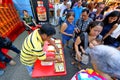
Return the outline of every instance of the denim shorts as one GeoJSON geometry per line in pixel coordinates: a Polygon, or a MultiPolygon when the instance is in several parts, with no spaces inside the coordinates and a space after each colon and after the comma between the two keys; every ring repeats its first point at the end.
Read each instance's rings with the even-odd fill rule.
{"type": "Polygon", "coordinates": [[[26,68],[30,76],[31,76],[33,70],[33,66],[26,66],[26,68]]]}
{"type": "Polygon", "coordinates": [[[69,39],[62,38],[62,44],[64,44],[65,45],[67,41],[71,40],[69,39]]]}

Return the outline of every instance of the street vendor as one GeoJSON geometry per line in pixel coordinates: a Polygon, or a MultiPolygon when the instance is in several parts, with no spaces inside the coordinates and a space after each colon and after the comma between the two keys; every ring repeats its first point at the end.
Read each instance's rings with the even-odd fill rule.
{"type": "Polygon", "coordinates": [[[30,76],[31,76],[34,64],[36,61],[38,59],[42,61],[53,61],[58,60],[56,61],[61,61],[61,58],[59,57],[54,58],[52,57],[46,57],[45,51],[43,51],[43,46],[45,41],[47,41],[52,45],[54,46],[57,52],[59,52],[59,50],[57,46],[55,44],[51,39],[51,38],[56,32],[52,25],[50,24],[46,24],[42,25],[40,29],[37,29],[25,38],[25,39],[22,46],[20,58],[21,63],[25,65],[27,70],[28,70],[30,76]]]}

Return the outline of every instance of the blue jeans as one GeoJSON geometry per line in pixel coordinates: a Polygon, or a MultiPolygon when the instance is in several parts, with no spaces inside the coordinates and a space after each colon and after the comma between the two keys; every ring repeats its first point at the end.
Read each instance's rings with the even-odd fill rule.
{"type": "Polygon", "coordinates": [[[12,60],[11,59],[6,57],[2,51],[0,49],[0,61],[2,61],[8,63],[12,60]]]}
{"type": "Polygon", "coordinates": [[[63,22],[60,16],[59,18],[59,25],[61,26],[64,21],[63,22]]]}
{"type": "Polygon", "coordinates": [[[17,53],[18,55],[20,52],[20,50],[18,49],[12,44],[8,49],[9,49],[17,53]]]}
{"type": "Polygon", "coordinates": [[[0,69],[0,76],[4,74],[4,70],[0,69]]]}
{"type": "Polygon", "coordinates": [[[31,76],[33,70],[33,66],[26,66],[26,68],[30,76],[31,76]]]}

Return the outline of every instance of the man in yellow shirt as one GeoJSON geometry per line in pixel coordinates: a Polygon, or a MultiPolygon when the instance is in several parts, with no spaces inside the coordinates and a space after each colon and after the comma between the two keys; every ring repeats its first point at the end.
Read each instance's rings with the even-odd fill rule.
{"type": "Polygon", "coordinates": [[[52,25],[48,24],[44,24],[40,29],[36,29],[36,30],[26,37],[23,43],[21,52],[20,59],[21,63],[25,65],[30,75],[31,75],[33,68],[34,64],[37,59],[47,61],[52,61],[56,60],[61,61],[61,60],[60,58],[56,58],[46,57],[46,55],[44,51],[43,50],[44,41],[47,41],[55,47],[58,52],[58,48],[52,40],[50,39],[56,32],[52,25]]]}

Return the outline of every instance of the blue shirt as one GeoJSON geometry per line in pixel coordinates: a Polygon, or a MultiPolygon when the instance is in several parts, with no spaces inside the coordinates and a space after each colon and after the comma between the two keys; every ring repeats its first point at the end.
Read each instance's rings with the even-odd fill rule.
{"type": "Polygon", "coordinates": [[[80,7],[76,6],[72,9],[75,15],[74,24],[76,24],[77,20],[78,20],[82,13],[83,7],[81,5],[80,7]]]}
{"type": "Polygon", "coordinates": [[[65,15],[69,13],[70,12],[74,12],[70,9],[69,11],[69,9],[65,9],[63,12],[64,15],[65,13],[65,15]]]}
{"type": "Polygon", "coordinates": [[[104,26],[102,31],[101,34],[103,37],[112,29],[113,25],[114,24],[108,24],[104,26]]]}
{"type": "MultiPolygon", "coordinates": [[[[71,24],[67,21],[66,20],[67,27],[65,31],[63,31],[69,34],[73,34],[75,26],[72,24],[71,24]]],[[[62,34],[62,36],[63,38],[68,40],[69,38],[70,40],[71,36],[69,36],[62,34]]]]}
{"type": "Polygon", "coordinates": [[[103,15],[101,14],[100,13],[97,17],[96,14],[96,12],[91,12],[89,15],[89,17],[93,19],[94,22],[95,20],[101,18],[99,19],[103,19],[103,15]]]}

